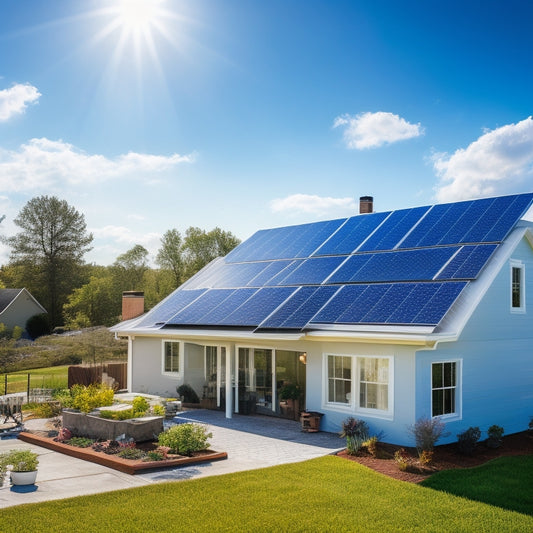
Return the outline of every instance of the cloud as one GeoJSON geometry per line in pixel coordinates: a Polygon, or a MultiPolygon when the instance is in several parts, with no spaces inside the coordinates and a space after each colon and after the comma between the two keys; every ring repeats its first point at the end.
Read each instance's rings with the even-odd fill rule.
{"type": "Polygon", "coordinates": [[[152,244],[156,241],[159,242],[161,238],[160,234],[155,232],[145,233],[139,233],[134,231],[130,228],[123,226],[108,225],[100,228],[92,228],[89,230],[95,238],[102,239],[110,239],[116,242],[128,244],[139,244],[144,246],[148,246],[152,244]]]}
{"type": "Polygon", "coordinates": [[[28,105],[37,101],[41,95],[37,89],[37,88],[29,84],[16,84],[8,89],[0,90],[0,122],[9,120],[14,115],[23,113],[28,105]]]}
{"type": "Polygon", "coordinates": [[[315,195],[299,194],[295,194],[284,198],[275,199],[270,202],[270,207],[273,212],[289,212],[295,214],[303,213],[319,215],[325,215],[329,213],[338,215],[340,211],[347,211],[354,212],[358,206],[352,197],[340,198],[322,197],[315,195]]]}
{"type": "Polygon", "coordinates": [[[485,133],[466,148],[456,150],[453,154],[439,153],[433,155],[432,162],[435,170],[440,179],[436,194],[437,200],[443,202],[461,200],[484,196],[492,196],[530,190],[532,185],[525,182],[533,176],[533,119],[530,117],[515,124],[509,124],[485,133]]]}
{"type": "Polygon", "coordinates": [[[380,147],[385,144],[390,144],[399,141],[423,135],[424,131],[420,124],[412,124],[397,115],[387,112],[377,112],[375,113],[368,112],[359,114],[354,117],[346,114],[336,118],[332,127],[344,127],[344,132],[343,137],[348,148],[361,150],[363,149],[380,147]]]}
{"type": "Polygon", "coordinates": [[[194,154],[186,155],[173,154],[169,156],[137,153],[133,152],[111,159],[99,154],[88,154],[61,140],[54,141],[44,138],[34,138],[14,151],[0,150],[0,189],[4,192],[16,192],[42,190],[50,190],[53,186],[76,185],[89,185],[123,177],[164,172],[182,163],[190,163],[194,161],[194,154]]]}

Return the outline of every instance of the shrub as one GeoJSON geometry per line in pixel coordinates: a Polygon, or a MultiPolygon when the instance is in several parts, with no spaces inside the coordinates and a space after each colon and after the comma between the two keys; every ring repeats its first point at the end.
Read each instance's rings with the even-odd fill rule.
{"type": "Polygon", "coordinates": [[[430,465],[433,461],[433,458],[434,452],[429,450],[422,450],[422,451],[419,455],[419,461],[422,466],[426,466],[430,465]]]}
{"type": "Polygon", "coordinates": [[[184,403],[200,403],[200,399],[195,391],[189,384],[184,384],[176,388],[178,393],[183,399],[184,403]]]}
{"type": "Polygon", "coordinates": [[[66,407],[74,408],[86,413],[90,412],[96,408],[106,406],[112,405],[114,397],[114,393],[111,388],[104,384],[93,384],[88,386],[74,385],[70,390],[70,399],[66,396],[62,398],[66,407]]]}
{"type": "Polygon", "coordinates": [[[207,440],[212,437],[212,434],[207,432],[207,429],[201,425],[193,423],[186,423],[173,426],[158,436],[158,445],[168,447],[171,452],[182,455],[191,456],[193,452],[199,451],[207,449],[210,445],[207,440]]]}
{"type": "Polygon", "coordinates": [[[415,444],[419,455],[424,451],[432,451],[436,443],[443,434],[445,425],[438,417],[433,418],[421,417],[416,421],[414,425],[409,428],[409,432],[415,437],[415,444]]]}
{"type": "Polygon", "coordinates": [[[152,412],[154,416],[165,416],[165,407],[161,405],[157,404],[159,405],[154,405],[152,408],[152,412]]]}
{"type": "Polygon", "coordinates": [[[411,459],[408,453],[404,448],[400,448],[400,449],[396,451],[394,455],[394,459],[397,464],[400,471],[407,471],[411,463],[411,459]]]}
{"type": "Polygon", "coordinates": [[[463,432],[457,435],[458,439],[457,446],[459,453],[466,455],[472,455],[478,442],[480,438],[481,434],[479,427],[471,427],[463,432]]]}
{"type": "Polygon", "coordinates": [[[355,455],[359,452],[364,443],[369,437],[369,432],[368,427],[365,421],[356,419],[354,417],[350,417],[342,422],[342,430],[339,437],[346,439],[346,446],[348,454],[355,455]]]}
{"type": "Polygon", "coordinates": [[[141,416],[140,414],[135,412],[133,408],[117,410],[100,410],[100,417],[105,419],[120,420],[126,420],[134,418],[141,416]]]}
{"type": "Polygon", "coordinates": [[[139,459],[143,458],[144,454],[143,451],[137,448],[133,447],[126,447],[121,450],[117,455],[122,458],[127,459],[139,459]]]}
{"type": "Polygon", "coordinates": [[[363,445],[373,457],[377,457],[379,452],[378,447],[379,440],[377,436],[372,436],[363,443],[363,445]]]}
{"type": "Polygon", "coordinates": [[[43,313],[32,316],[28,319],[25,326],[26,330],[32,339],[36,339],[36,338],[50,333],[50,322],[49,317],[47,313],[43,313]]]}
{"type": "Polygon", "coordinates": [[[149,407],[150,407],[148,402],[145,398],[141,396],[136,396],[132,402],[133,406],[133,411],[135,412],[135,416],[138,417],[142,417],[148,411],[149,407]]]}
{"type": "Polygon", "coordinates": [[[12,333],[12,338],[16,340],[18,340],[21,338],[24,331],[20,326],[14,326],[12,333]]]}
{"type": "Polygon", "coordinates": [[[76,447],[83,448],[87,448],[92,446],[94,442],[94,440],[89,438],[83,437],[72,437],[66,441],[66,444],[76,447]]]}
{"type": "Polygon", "coordinates": [[[488,430],[488,438],[486,443],[489,447],[493,448],[497,448],[501,446],[502,442],[502,438],[504,433],[504,428],[500,426],[496,425],[492,425],[488,430]]]}

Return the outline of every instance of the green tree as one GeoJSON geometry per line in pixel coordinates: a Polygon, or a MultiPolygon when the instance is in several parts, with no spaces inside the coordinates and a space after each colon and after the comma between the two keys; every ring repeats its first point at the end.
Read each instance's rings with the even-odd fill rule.
{"type": "Polygon", "coordinates": [[[149,269],[148,262],[148,256],[149,252],[142,246],[137,244],[131,249],[117,257],[112,267],[114,279],[119,291],[132,290],[142,290],[144,273],[149,269]]]}
{"type": "Polygon", "coordinates": [[[174,288],[178,287],[183,282],[184,270],[183,243],[181,235],[177,229],[171,229],[164,234],[161,240],[161,247],[158,252],[155,261],[162,269],[170,271],[173,275],[174,279],[174,288]]]}
{"type": "Polygon", "coordinates": [[[12,237],[3,240],[11,247],[10,263],[18,267],[19,284],[29,289],[32,293],[48,311],[52,327],[62,324],[62,307],[71,291],[80,284],[83,276],[83,255],[91,249],[93,237],[87,230],[84,216],[66,202],[55,197],[41,196],[32,199],[24,206],[14,221],[21,231],[12,237]]]}
{"type": "Polygon", "coordinates": [[[191,227],[186,230],[186,235],[183,246],[183,250],[185,265],[185,273],[186,280],[200,270],[215,258],[226,255],[241,242],[240,240],[230,232],[224,231],[217,227],[209,232],[196,227],[191,227]]]}

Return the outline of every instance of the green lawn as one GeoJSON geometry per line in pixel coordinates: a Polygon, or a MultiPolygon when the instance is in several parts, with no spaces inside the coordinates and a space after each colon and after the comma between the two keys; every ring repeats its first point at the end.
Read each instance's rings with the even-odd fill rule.
{"type": "MultiPolygon", "coordinates": [[[[27,375],[30,374],[30,388],[67,388],[68,384],[68,366],[55,366],[51,367],[10,373],[7,374],[8,378],[8,393],[23,392],[27,390],[27,375]]],[[[4,394],[5,380],[5,374],[0,374],[0,394],[4,394]]]]}
{"type": "MultiPolygon", "coordinates": [[[[6,533],[24,531],[50,532],[78,530],[87,532],[114,531],[128,532],[167,531],[199,532],[212,531],[340,532],[345,531],[393,532],[410,531],[431,532],[498,531],[533,532],[533,517],[432,489],[391,479],[355,463],[332,456],[271,468],[187,481],[160,484],[85,497],[2,509],[2,530],[6,533]]],[[[531,490],[528,482],[517,490],[531,490]]]]}
{"type": "Polygon", "coordinates": [[[487,503],[526,514],[533,515],[533,486],[531,482],[533,478],[533,456],[522,456],[518,457],[505,457],[491,461],[479,467],[465,470],[449,470],[438,473],[422,483],[426,487],[435,489],[470,499],[487,503]]]}

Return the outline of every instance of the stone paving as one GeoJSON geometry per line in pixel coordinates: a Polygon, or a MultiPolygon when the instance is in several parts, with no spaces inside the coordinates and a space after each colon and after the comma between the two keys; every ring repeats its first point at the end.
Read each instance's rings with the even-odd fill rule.
{"type": "MultiPolygon", "coordinates": [[[[114,470],[32,445],[13,439],[0,439],[0,453],[13,448],[29,448],[39,453],[40,462],[36,488],[33,492],[21,494],[12,490],[8,483],[0,490],[0,508],[26,503],[38,502],[141,486],[164,481],[175,481],[248,470],[301,461],[333,453],[344,448],[344,441],[336,434],[322,432],[314,433],[302,432],[299,422],[264,416],[252,416],[236,415],[231,419],[226,419],[223,412],[204,410],[192,410],[179,413],[173,422],[177,423],[192,421],[207,425],[213,436],[210,440],[212,449],[228,452],[228,459],[205,464],[171,469],[131,476],[114,470]]],[[[30,420],[24,423],[28,429],[44,429],[44,420],[30,420]]]]}

